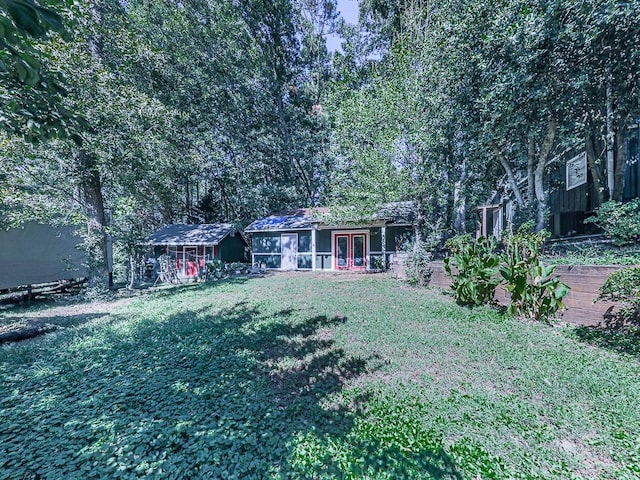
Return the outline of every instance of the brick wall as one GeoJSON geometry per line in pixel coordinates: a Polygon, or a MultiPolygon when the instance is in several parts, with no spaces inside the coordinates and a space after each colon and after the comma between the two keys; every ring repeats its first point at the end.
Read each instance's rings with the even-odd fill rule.
{"type": "MultiPolygon", "coordinates": [[[[572,323],[583,325],[595,325],[601,322],[607,309],[615,304],[604,302],[592,303],[597,296],[599,288],[611,273],[623,267],[619,266],[560,265],[556,267],[555,273],[560,275],[562,281],[572,288],[563,301],[568,309],[563,313],[562,320],[572,323]]],[[[446,288],[450,287],[450,279],[444,270],[442,262],[435,262],[431,264],[433,272],[430,285],[446,288]]],[[[502,304],[507,304],[509,300],[508,294],[500,286],[496,292],[496,299],[502,304]]]]}

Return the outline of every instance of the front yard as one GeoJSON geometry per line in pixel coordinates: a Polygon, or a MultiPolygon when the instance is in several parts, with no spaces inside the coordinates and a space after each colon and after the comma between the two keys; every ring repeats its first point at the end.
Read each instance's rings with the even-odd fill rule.
{"type": "Polygon", "coordinates": [[[434,293],[407,287],[393,280],[377,276],[293,274],[173,288],[145,294],[132,301],[89,313],[78,309],[56,333],[0,348],[0,478],[368,478],[373,479],[640,478],[640,358],[580,343],[570,330],[502,318],[490,309],[467,310],[434,293]]]}

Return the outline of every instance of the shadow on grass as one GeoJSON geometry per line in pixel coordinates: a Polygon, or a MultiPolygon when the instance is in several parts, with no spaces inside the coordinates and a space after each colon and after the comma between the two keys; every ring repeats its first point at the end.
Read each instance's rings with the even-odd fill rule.
{"type": "Polygon", "coordinates": [[[573,333],[580,341],[616,352],[633,356],[640,358],[640,328],[628,328],[620,329],[610,328],[606,326],[581,326],[574,329],[573,333]]]}
{"type": "Polygon", "coordinates": [[[148,295],[159,298],[172,296],[184,292],[188,292],[208,290],[231,285],[241,285],[247,282],[252,278],[249,277],[231,277],[213,281],[203,282],[180,283],[172,284],[168,283],[160,284],[156,287],[143,288],[139,290],[143,292],[148,292],[148,295]]]}
{"type": "Polygon", "coordinates": [[[574,335],[581,341],[593,345],[620,353],[635,356],[640,358],[640,313],[637,308],[633,308],[629,306],[623,305],[622,308],[615,306],[611,306],[606,312],[603,317],[603,321],[599,324],[595,326],[581,326],[574,329],[574,335]]]}
{"type": "Polygon", "coordinates": [[[308,434],[335,443],[346,442],[366,397],[359,397],[346,406],[336,399],[346,382],[376,370],[379,358],[349,356],[333,339],[332,327],[347,321],[345,317],[303,317],[290,309],[267,315],[243,302],[225,311],[211,314],[206,310],[188,311],[160,320],[143,320],[130,324],[111,325],[76,344],[40,355],[34,364],[5,364],[0,392],[2,432],[0,436],[0,478],[133,478],[148,477],[179,478],[341,478],[365,473],[372,478],[407,478],[407,466],[436,478],[461,478],[453,462],[438,444],[428,451],[408,452],[393,444],[383,446],[379,440],[363,438],[351,448],[363,461],[344,467],[335,458],[324,458],[318,463],[292,465],[291,459],[301,437],[308,434]]]}

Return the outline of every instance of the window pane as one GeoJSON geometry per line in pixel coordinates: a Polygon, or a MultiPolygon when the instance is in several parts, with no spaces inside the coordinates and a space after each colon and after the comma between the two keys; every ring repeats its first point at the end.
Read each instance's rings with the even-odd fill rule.
{"type": "Polygon", "coordinates": [[[353,257],[353,265],[356,267],[361,267],[365,266],[364,251],[364,236],[358,235],[353,237],[353,250],[354,248],[353,257]]]}

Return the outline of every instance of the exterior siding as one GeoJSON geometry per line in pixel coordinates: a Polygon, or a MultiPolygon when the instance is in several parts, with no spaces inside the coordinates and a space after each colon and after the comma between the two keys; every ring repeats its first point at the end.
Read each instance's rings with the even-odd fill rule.
{"type": "Polygon", "coordinates": [[[11,229],[7,231],[0,231],[0,289],[10,288],[25,285],[51,282],[61,280],[88,276],[87,269],[83,266],[86,261],[85,255],[77,247],[83,240],[77,236],[73,227],[57,227],[34,223],[28,223],[22,228],[11,229]]]}
{"type": "Polygon", "coordinates": [[[230,235],[224,238],[220,244],[218,249],[219,255],[219,259],[223,262],[243,262],[246,260],[245,256],[245,243],[240,235],[237,234],[233,236],[230,235]]]}

